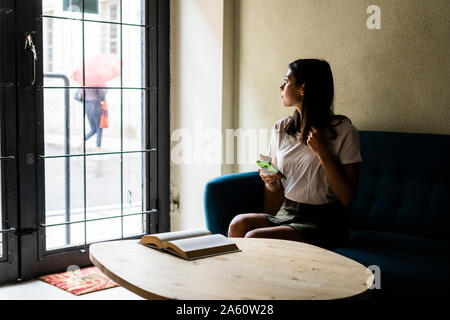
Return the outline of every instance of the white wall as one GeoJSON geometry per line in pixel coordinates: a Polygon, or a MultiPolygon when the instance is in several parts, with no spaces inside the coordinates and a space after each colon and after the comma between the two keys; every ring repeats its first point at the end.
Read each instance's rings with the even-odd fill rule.
{"type": "Polygon", "coordinates": [[[232,62],[226,57],[233,56],[233,51],[224,54],[224,0],[171,0],[171,129],[171,194],[174,201],[180,203],[171,205],[171,231],[205,227],[203,200],[203,193],[207,181],[222,174],[222,161],[214,161],[213,156],[221,157],[222,149],[220,133],[227,126],[232,126],[232,104],[231,100],[233,75],[229,73],[224,74],[224,60],[226,69],[232,62]],[[180,154],[184,156],[184,163],[179,163],[180,154]],[[219,133],[218,140],[212,139],[213,135],[219,133]],[[191,158],[187,157],[191,151],[191,158]]]}

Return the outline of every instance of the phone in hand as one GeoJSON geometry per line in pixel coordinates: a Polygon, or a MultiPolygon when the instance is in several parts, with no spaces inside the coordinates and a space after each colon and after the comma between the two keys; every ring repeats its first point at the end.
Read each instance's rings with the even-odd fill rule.
{"type": "Polygon", "coordinates": [[[264,160],[257,160],[256,162],[259,167],[263,169],[262,171],[261,169],[262,174],[269,174],[267,175],[276,174],[280,174],[282,178],[281,179],[281,180],[285,180],[286,178],[271,162],[272,161],[264,160]]]}

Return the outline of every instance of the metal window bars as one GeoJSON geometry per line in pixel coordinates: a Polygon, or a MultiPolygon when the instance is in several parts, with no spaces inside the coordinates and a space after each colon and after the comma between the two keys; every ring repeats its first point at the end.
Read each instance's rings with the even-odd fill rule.
{"type": "MultiPolygon", "coordinates": [[[[44,77],[59,79],[64,80],[64,86],[60,88],[65,90],[64,100],[65,99],[64,105],[65,107],[64,113],[65,135],[64,139],[65,143],[64,154],[58,155],[48,155],[50,156],[41,155],[35,156],[39,160],[65,158],[65,220],[66,222],[54,224],[40,224],[40,227],[46,228],[60,226],[65,226],[65,244],[69,246],[71,237],[71,231],[70,226],[74,224],[113,219],[140,215],[142,216],[158,212],[158,210],[154,209],[137,213],[127,214],[123,214],[116,216],[110,216],[101,218],[87,219],[71,221],[70,196],[70,159],[77,157],[86,157],[104,155],[112,155],[117,154],[122,156],[125,154],[142,153],[157,152],[156,148],[141,150],[132,150],[111,152],[86,153],[74,154],[70,154],[70,88],[70,80],[65,74],[55,74],[45,73],[44,77]]],[[[123,205],[123,199],[121,199],[121,208],[123,205]]],[[[123,142],[123,138],[121,135],[121,145],[123,142]]],[[[123,178],[123,174],[121,171],[121,181],[123,178]]],[[[54,89],[52,86],[47,89],[54,89]]],[[[123,145],[120,147],[123,150],[123,145]]],[[[123,185],[122,180],[120,185],[123,185]]],[[[85,90],[88,87],[84,87],[85,90]]],[[[138,88],[142,90],[144,88],[138,88]]],[[[121,161],[121,167],[123,162],[121,161]]]]}
{"type": "MultiPolygon", "coordinates": [[[[69,93],[70,89],[80,89],[80,87],[71,87],[69,80],[64,74],[44,74],[45,77],[61,78],[64,82],[64,86],[48,86],[50,87],[40,86],[35,87],[38,91],[46,89],[65,89],[65,95],[65,154],[57,155],[38,155],[36,158],[40,160],[60,158],[65,158],[65,165],[66,169],[65,176],[66,193],[65,216],[65,222],[52,224],[41,223],[40,227],[45,228],[61,226],[65,226],[66,242],[68,246],[70,242],[70,226],[79,223],[85,223],[84,237],[87,244],[86,231],[86,224],[89,222],[122,218],[121,234],[123,239],[123,218],[131,216],[146,215],[158,212],[157,208],[137,213],[124,214],[123,209],[123,158],[124,154],[157,152],[156,148],[140,150],[123,151],[123,129],[120,130],[121,134],[120,140],[121,144],[120,151],[116,152],[108,152],[86,153],[85,148],[83,153],[75,154],[70,154],[70,141],[69,112],[70,102],[69,93]],[[84,157],[84,174],[86,177],[86,157],[104,155],[113,155],[115,154],[120,155],[121,161],[120,178],[121,176],[121,214],[117,215],[92,219],[87,219],[86,194],[84,196],[84,219],[75,221],[71,221],[70,202],[70,159],[74,157],[84,157]]],[[[123,56],[122,31],[122,26],[132,26],[143,27],[147,30],[153,30],[158,28],[155,26],[123,23],[122,14],[122,1],[120,1],[120,22],[92,20],[85,19],[83,8],[82,12],[82,18],[71,18],[45,15],[41,15],[41,18],[47,18],[73,20],[77,20],[82,22],[82,57],[85,62],[85,43],[84,38],[85,30],[84,26],[86,22],[106,23],[112,25],[118,25],[121,38],[120,45],[120,56],[123,56]]],[[[123,127],[123,90],[128,90],[132,89],[148,91],[156,91],[157,87],[149,87],[145,86],[132,88],[123,86],[123,77],[120,78],[120,87],[106,87],[103,89],[117,89],[121,90],[121,109],[120,113],[121,121],[119,121],[123,127]]],[[[85,66],[83,62],[83,85],[81,89],[90,89],[91,87],[87,86],[85,80],[85,66]]],[[[120,75],[123,75],[123,67],[121,63],[120,75]]],[[[85,119],[83,122],[83,131],[85,131],[85,119]]],[[[93,87],[91,88],[100,89],[100,87],[93,87]]],[[[83,7],[85,1],[81,1],[83,7]]],[[[84,182],[86,185],[86,178],[84,182]]]]}

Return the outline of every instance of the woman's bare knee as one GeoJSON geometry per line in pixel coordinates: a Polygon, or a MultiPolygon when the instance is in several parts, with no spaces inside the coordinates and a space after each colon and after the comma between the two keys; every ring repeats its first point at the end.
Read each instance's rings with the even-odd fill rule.
{"type": "Polygon", "coordinates": [[[228,236],[231,237],[242,237],[242,235],[241,235],[243,231],[245,222],[243,221],[245,220],[244,218],[245,214],[240,214],[236,216],[235,216],[231,222],[230,223],[228,230],[228,236]]]}
{"type": "Polygon", "coordinates": [[[251,214],[240,214],[234,217],[229,226],[228,235],[230,237],[244,237],[248,231],[253,229],[262,227],[269,226],[269,223],[266,217],[260,214],[255,214],[249,213],[251,214]]]}

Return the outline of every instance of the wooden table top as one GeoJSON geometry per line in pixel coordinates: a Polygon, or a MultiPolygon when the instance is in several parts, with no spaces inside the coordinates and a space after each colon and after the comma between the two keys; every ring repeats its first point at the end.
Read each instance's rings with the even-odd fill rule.
{"type": "Polygon", "coordinates": [[[374,277],[365,266],[355,261],[328,250],[304,243],[284,240],[252,238],[232,238],[242,251],[190,261],[185,260],[171,254],[155,250],[138,244],[138,240],[128,240],[99,243],[90,245],[90,258],[94,265],[119,285],[147,299],[215,300],[246,300],[250,299],[265,300],[281,299],[286,300],[296,300],[356,298],[364,297],[369,293],[368,286],[373,285],[374,277]]]}

